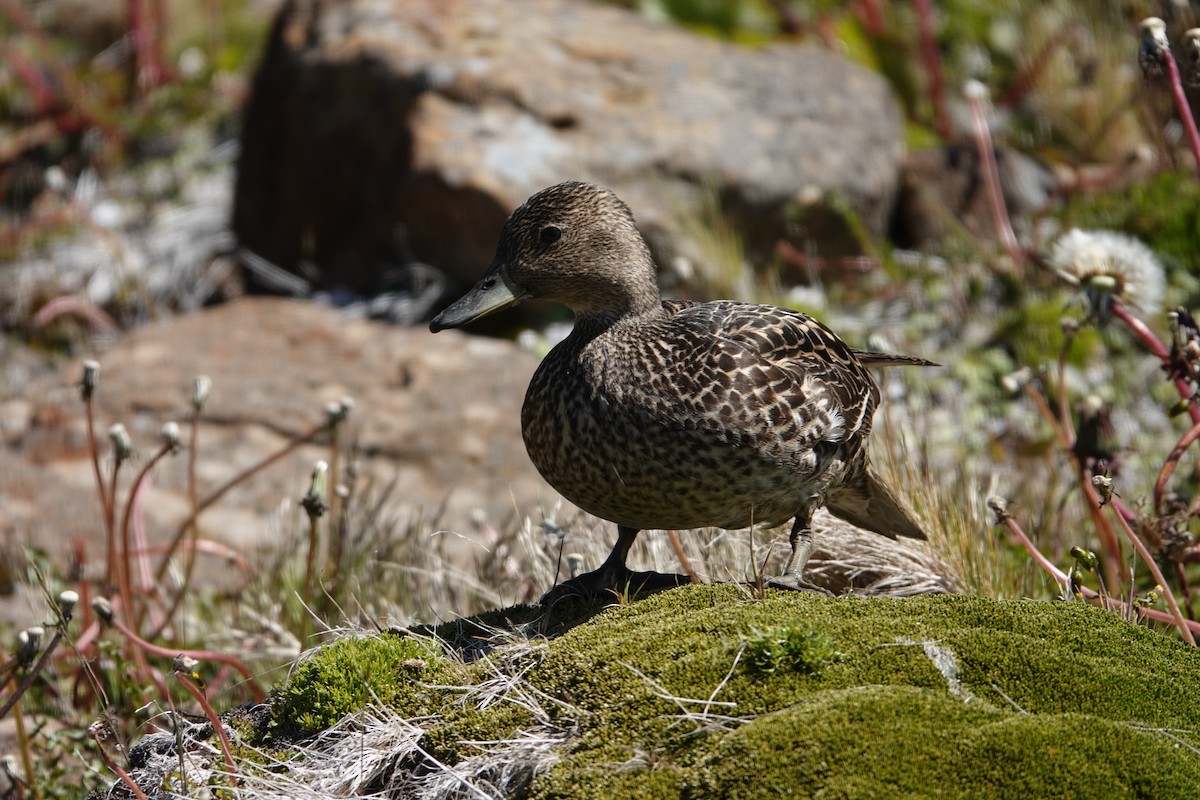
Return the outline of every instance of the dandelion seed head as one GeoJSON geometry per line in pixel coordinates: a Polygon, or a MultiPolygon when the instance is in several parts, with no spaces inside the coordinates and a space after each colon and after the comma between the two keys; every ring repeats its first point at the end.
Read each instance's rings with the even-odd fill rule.
{"type": "Polygon", "coordinates": [[[1165,274],[1161,262],[1149,248],[1137,239],[1117,232],[1103,230],[1091,231],[1073,229],[1057,239],[1052,249],[1050,261],[1060,277],[1080,289],[1099,310],[1104,311],[1108,299],[1115,298],[1127,305],[1148,313],[1159,311],[1165,288],[1165,274]]]}

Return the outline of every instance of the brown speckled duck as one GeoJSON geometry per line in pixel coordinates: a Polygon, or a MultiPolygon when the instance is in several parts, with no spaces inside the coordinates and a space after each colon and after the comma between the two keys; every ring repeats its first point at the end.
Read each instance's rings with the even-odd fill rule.
{"type": "Polygon", "coordinates": [[[728,301],[700,303],[660,300],[653,260],[628,207],[607,188],[569,181],[536,193],[511,215],[502,231],[495,259],[477,286],[431,321],[432,332],[456,327],[531,297],[558,301],[573,309],[577,320],[570,335],[550,352],[532,378],[523,406],[522,425],[527,452],[544,478],[567,499],[586,511],[618,524],[619,539],[602,567],[554,588],[543,604],[574,594],[596,596],[607,590],[656,590],[687,582],[686,576],[631,572],[625,564],[639,530],[776,525],[794,517],[789,543],[792,549],[782,575],[768,583],[781,588],[814,589],[802,576],[813,547],[811,516],[822,505],[848,522],[889,537],[926,538],[923,532],[872,471],[865,446],[881,391],[866,367],[873,364],[932,364],[926,361],[854,350],[816,319],[785,308],[728,301]]]}

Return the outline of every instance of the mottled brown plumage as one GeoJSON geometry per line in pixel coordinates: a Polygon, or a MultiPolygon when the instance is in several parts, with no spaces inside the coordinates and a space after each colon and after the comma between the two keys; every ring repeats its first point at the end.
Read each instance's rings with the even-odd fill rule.
{"type": "Polygon", "coordinates": [[[624,559],[639,530],[705,527],[740,528],[761,523],[776,525],[794,517],[791,557],[777,585],[809,589],[801,574],[812,548],[810,517],[821,504],[850,522],[885,535],[925,536],[871,470],[865,445],[881,392],[865,365],[931,362],[854,350],[814,318],[785,308],[726,301],[695,303],[660,300],[652,258],[627,206],[606,189],[583,183],[562,183],[532,196],[505,224],[494,262],[477,286],[433,321],[432,331],[456,326],[531,296],[568,304],[577,315],[574,330],[542,362],[530,383],[522,413],[523,434],[530,458],[549,483],[574,504],[619,526],[618,544],[601,569],[560,586],[548,599],[574,592],[592,594],[629,585],[657,588],[682,582],[682,576],[629,572],[624,559]]]}

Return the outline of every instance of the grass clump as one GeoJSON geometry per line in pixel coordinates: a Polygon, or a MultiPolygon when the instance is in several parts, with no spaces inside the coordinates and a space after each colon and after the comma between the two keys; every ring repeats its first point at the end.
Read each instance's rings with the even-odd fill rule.
{"type": "Polygon", "coordinates": [[[806,674],[818,674],[828,665],[843,657],[837,650],[835,642],[821,628],[801,623],[795,623],[763,629],[752,628],[744,638],[743,643],[750,668],[757,673],[769,675],[779,670],[790,670],[806,674]]]}
{"type": "Polygon", "coordinates": [[[402,707],[413,717],[428,716],[442,712],[448,704],[445,693],[433,685],[443,685],[455,678],[457,668],[432,641],[386,633],[378,636],[343,639],[321,649],[298,663],[290,678],[277,694],[274,723],[276,729],[289,735],[305,735],[330,728],[341,719],[370,705],[402,707]]]}

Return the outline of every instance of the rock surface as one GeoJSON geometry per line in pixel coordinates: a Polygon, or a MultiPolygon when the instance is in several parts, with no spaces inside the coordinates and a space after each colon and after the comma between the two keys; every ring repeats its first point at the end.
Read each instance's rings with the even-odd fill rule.
{"type": "MultiPolygon", "coordinates": [[[[166,421],[187,421],[193,377],[206,374],[214,382],[200,431],[197,472],[202,495],[324,419],[324,404],[348,396],[355,401],[342,442],[357,444],[361,474],[378,485],[397,479],[387,510],[402,520],[421,516],[425,524],[456,531],[471,531],[480,514],[495,528],[510,524],[516,508],[533,513],[541,502],[553,505],[554,495],[529,463],[520,443],[519,406],[537,360],[511,343],[453,333],[432,337],[427,331],[341,318],[331,309],[298,301],[248,298],[203,312],[152,324],[129,333],[103,357],[100,384],[95,396],[97,427],[101,437],[112,422],[125,423],[143,460],[158,448],[157,431],[166,421]]],[[[5,508],[0,533],[7,542],[35,544],[61,558],[73,539],[85,541],[91,560],[102,561],[104,540],[78,387],[80,367],[76,362],[49,379],[35,380],[19,396],[0,399],[0,498],[5,508]]],[[[201,517],[203,534],[241,551],[279,539],[281,502],[294,513],[316,459],[329,459],[328,444],[306,445],[229,494],[201,517]]],[[[144,505],[150,542],[167,540],[187,514],[185,455],[162,463],[144,505]]],[[[139,464],[135,462],[122,477],[126,489],[139,464]]]]}
{"type": "Polygon", "coordinates": [[[825,258],[860,252],[850,229],[822,200],[834,195],[875,234],[883,231],[892,205],[902,147],[900,114],[882,78],[822,50],[787,46],[754,51],[708,39],[623,10],[578,0],[482,0],[466,3],[295,0],[285,5],[276,23],[247,107],[233,223],[243,244],[288,271],[303,272],[320,288],[345,287],[361,293],[378,287],[383,262],[417,259],[440,267],[465,284],[475,280],[492,256],[498,230],[514,206],[539,188],[568,178],[606,183],[633,207],[662,259],[672,254],[676,221],[715,197],[745,237],[751,257],[767,257],[780,239],[825,258]]]}

